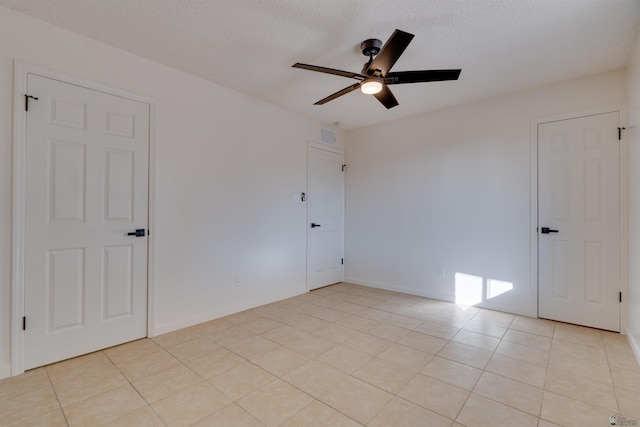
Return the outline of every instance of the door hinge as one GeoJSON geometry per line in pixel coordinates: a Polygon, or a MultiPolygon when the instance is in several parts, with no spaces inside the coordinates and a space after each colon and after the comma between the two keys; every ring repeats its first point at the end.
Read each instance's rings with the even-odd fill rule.
{"type": "Polygon", "coordinates": [[[343,164],[342,167],[342,172],[344,172],[346,168],[346,164],[343,164]]]}
{"type": "Polygon", "coordinates": [[[22,329],[24,331],[26,331],[26,316],[23,316],[22,329]]]}
{"type": "Polygon", "coordinates": [[[341,258],[341,264],[344,265],[344,258],[341,258]]]}
{"type": "Polygon", "coordinates": [[[626,129],[625,127],[620,127],[616,128],[618,129],[618,140],[621,140],[621,135],[622,131],[626,129]]]}
{"type": "Polygon", "coordinates": [[[622,300],[622,292],[619,292],[619,301],[621,304],[622,300]]]}
{"type": "Polygon", "coordinates": [[[29,99],[32,99],[36,101],[40,98],[32,96],[31,95],[25,94],[25,111],[29,111],[29,99]]]}

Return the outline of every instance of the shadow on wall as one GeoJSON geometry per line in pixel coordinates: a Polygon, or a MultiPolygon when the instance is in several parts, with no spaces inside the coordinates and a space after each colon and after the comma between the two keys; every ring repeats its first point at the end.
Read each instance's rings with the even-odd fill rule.
{"type": "Polygon", "coordinates": [[[455,275],[455,303],[460,305],[471,306],[491,299],[504,294],[513,290],[513,283],[489,278],[485,280],[483,277],[457,272],[455,275]]]}

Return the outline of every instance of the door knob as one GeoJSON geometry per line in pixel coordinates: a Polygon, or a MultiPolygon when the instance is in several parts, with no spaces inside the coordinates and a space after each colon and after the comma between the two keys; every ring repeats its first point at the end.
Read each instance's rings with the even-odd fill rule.
{"type": "Polygon", "coordinates": [[[542,226],[541,231],[542,234],[557,233],[559,232],[559,230],[551,229],[548,227],[543,227],[542,226]]]}
{"type": "Polygon", "coordinates": [[[128,236],[143,237],[145,236],[145,229],[137,229],[133,232],[131,232],[127,233],[128,236]]]}
{"type": "Polygon", "coordinates": [[[321,225],[320,224],[312,223],[310,224],[311,228],[321,227],[321,225]]]}

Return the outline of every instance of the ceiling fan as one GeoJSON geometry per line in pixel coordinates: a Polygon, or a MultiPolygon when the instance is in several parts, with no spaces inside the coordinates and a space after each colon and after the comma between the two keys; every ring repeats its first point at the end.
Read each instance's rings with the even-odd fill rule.
{"type": "Polygon", "coordinates": [[[398,102],[387,85],[453,80],[458,80],[461,69],[433,70],[422,70],[389,72],[415,35],[396,29],[383,47],[381,41],[377,39],[368,39],[361,43],[362,54],[369,57],[369,61],[365,63],[361,73],[356,73],[323,67],[299,63],[295,63],[292,67],[355,79],[360,81],[316,102],[314,105],[322,105],[359,88],[364,93],[373,95],[388,109],[397,106],[398,102]]]}

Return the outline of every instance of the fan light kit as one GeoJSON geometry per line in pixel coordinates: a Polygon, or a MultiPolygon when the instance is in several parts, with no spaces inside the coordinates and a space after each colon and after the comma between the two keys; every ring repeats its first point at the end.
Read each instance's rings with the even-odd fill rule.
{"type": "Polygon", "coordinates": [[[313,105],[321,105],[353,91],[359,88],[363,94],[372,94],[388,109],[399,104],[388,86],[398,84],[453,80],[458,80],[461,69],[429,70],[418,70],[412,71],[390,72],[393,66],[413,39],[414,35],[397,29],[383,46],[381,41],[377,39],[368,39],[361,43],[362,54],[369,57],[369,61],[365,63],[361,73],[357,73],[300,63],[295,63],[292,67],[355,79],[360,82],[354,84],[318,101],[313,105]]]}
{"type": "Polygon", "coordinates": [[[360,88],[362,93],[367,94],[376,94],[382,91],[383,86],[382,82],[374,78],[367,78],[361,83],[360,88]]]}

